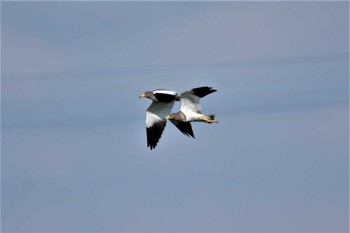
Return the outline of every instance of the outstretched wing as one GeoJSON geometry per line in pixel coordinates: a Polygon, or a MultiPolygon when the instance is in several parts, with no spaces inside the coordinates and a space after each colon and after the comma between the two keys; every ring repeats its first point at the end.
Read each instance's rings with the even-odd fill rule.
{"type": "Polygon", "coordinates": [[[201,111],[200,98],[204,97],[209,94],[214,92],[218,90],[213,89],[212,87],[204,86],[205,87],[200,87],[189,90],[182,92],[179,96],[181,103],[180,111],[184,112],[192,112],[201,113],[201,111]]]}
{"type": "Polygon", "coordinates": [[[153,101],[151,105],[149,107],[146,112],[146,125],[147,141],[147,145],[151,150],[155,148],[160,139],[166,125],[166,121],[165,117],[170,113],[175,101],[173,100],[169,102],[161,102],[153,101]]]}
{"type": "Polygon", "coordinates": [[[177,94],[177,92],[165,89],[158,89],[154,91],[153,92],[153,93],[156,99],[160,102],[170,102],[174,101],[175,98],[177,94]]]}
{"type": "Polygon", "coordinates": [[[171,122],[185,135],[189,137],[191,136],[191,137],[195,138],[194,135],[191,125],[191,123],[190,122],[186,122],[178,121],[174,119],[170,119],[171,122]]]}

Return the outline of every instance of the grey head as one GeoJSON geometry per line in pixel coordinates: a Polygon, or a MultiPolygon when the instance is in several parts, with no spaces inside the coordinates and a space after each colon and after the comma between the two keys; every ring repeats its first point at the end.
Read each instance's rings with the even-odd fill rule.
{"type": "Polygon", "coordinates": [[[167,120],[174,120],[182,122],[185,122],[186,120],[186,116],[180,111],[176,113],[171,113],[168,115],[166,117],[167,120]]]}
{"type": "Polygon", "coordinates": [[[142,93],[141,94],[139,97],[140,98],[146,98],[150,99],[154,101],[156,101],[156,99],[153,92],[151,91],[146,91],[142,93]]]}

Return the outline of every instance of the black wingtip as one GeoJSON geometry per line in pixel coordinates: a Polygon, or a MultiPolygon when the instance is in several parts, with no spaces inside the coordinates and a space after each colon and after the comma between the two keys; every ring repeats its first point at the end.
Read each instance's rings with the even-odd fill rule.
{"type": "Polygon", "coordinates": [[[195,137],[192,131],[192,133],[187,133],[183,132],[183,134],[189,137],[191,137],[195,139],[195,137]]]}
{"type": "Polygon", "coordinates": [[[206,96],[207,95],[217,91],[218,90],[211,88],[213,87],[206,86],[202,86],[204,87],[200,87],[192,89],[193,93],[197,96],[201,98],[206,96]]]}
{"type": "Polygon", "coordinates": [[[166,120],[162,120],[162,121],[157,122],[150,127],[148,129],[146,126],[147,142],[147,147],[149,147],[152,151],[156,147],[162,135],[164,129],[166,125],[166,120]]]}
{"type": "Polygon", "coordinates": [[[192,127],[190,122],[186,122],[180,121],[174,119],[170,119],[170,120],[179,130],[181,132],[186,136],[190,137],[195,138],[192,127]]]}

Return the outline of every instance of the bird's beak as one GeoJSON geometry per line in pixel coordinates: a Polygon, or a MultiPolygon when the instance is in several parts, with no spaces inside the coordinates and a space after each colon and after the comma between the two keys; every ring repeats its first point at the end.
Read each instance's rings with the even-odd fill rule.
{"type": "Polygon", "coordinates": [[[168,115],[164,118],[168,120],[169,120],[170,116],[171,115],[168,115]]]}
{"type": "Polygon", "coordinates": [[[143,93],[138,97],[140,98],[144,98],[145,97],[145,93],[143,93]]]}

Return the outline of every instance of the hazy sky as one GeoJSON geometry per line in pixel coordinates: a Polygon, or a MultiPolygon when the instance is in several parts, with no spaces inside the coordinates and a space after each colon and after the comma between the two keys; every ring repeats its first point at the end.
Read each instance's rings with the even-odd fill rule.
{"type": "Polygon", "coordinates": [[[54,2],[1,2],[1,113],[2,125],[1,144],[2,232],[322,232],[349,232],[349,2],[65,2],[54,2]],[[216,114],[219,124],[193,123],[195,139],[184,137],[173,125],[168,124],[156,149],[151,151],[146,146],[145,112],[151,101],[137,98],[141,92],[158,88],[167,88],[178,91],[206,85],[219,90],[203,99],[202,112],[216,114]]]}

